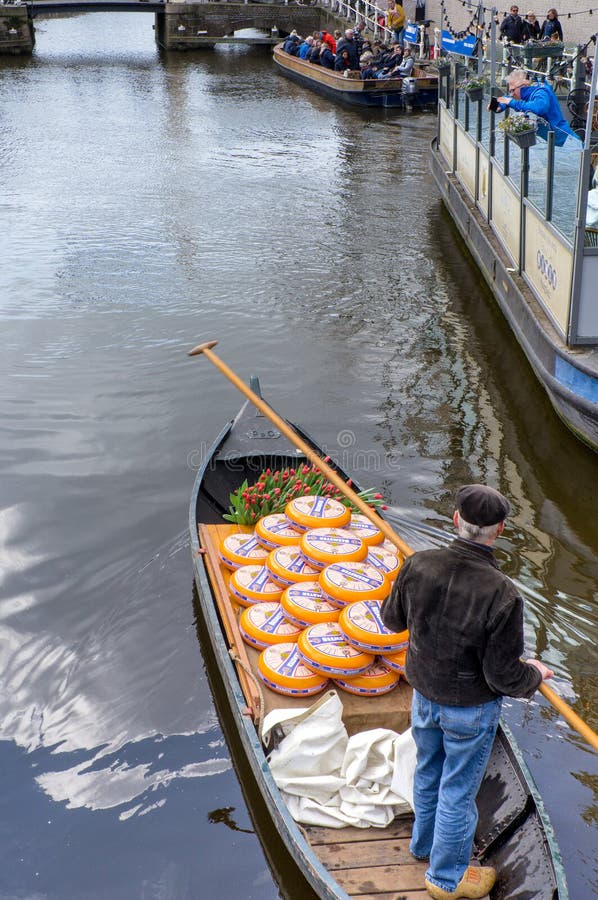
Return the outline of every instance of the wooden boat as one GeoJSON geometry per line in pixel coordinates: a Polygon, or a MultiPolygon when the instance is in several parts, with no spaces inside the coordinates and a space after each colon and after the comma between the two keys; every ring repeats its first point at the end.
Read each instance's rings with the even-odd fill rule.
{"type": "MultiPolygon", "coordinates": [[[[307,707],[312,701],[276,695],[265,686],[257,689],[256,667],[257,651],[241,642],[236,609],[227,589],[227,572],[220,564],[218,550],[221,537],[240,526],[226,524],[222,517],[229,507],[229,494],[247,479],[251,485],[263,470],[296,466],[305,459],[260,412],[247,402],[233,421],[224,426],[197,474],[190,505],[189,522],[197,597],[198,630],[212,682],[215,699],[255,824],[284,896],[328,900],[423,900],[428,896],[423,884],[426,865],[411,858],[408,848],[412,816],[397,817],[387,828],[321,828],[300,826],[292,819],[269,769],[266,752],[260,738],[260,722],[269,710],[283,706],[307,707]]],[[[566,900],[568,893],[559,853],[541,800],[510,732],[501,724],[478,800],[479,820],[475,850],[482,862],[497,867],[499,877],[492,899],[526,897],[536,900],[566,900]]],[[[390,694],[378,697],[359,697],[342,693],[343,719],[349,733],[380,727],[401,731],[408,727],[411,689],[403,680],[390,694]]],[[[294,426],[299,436],[317,452],[318,446],[303,430],[294,426]]]]}
{"type": "Polygon", "coordinates": [[[348,78],[339,73],[311,63],[286,53],[282,48],[282,43],[274,47],[273,58],[282,74],[301,85],[331,99],[354,106],[388,108],[417,109],[435,106],[438,96],[438,76],[416,67],[411,78],[383,80],[371,79],[364,80],[348,78]]]}

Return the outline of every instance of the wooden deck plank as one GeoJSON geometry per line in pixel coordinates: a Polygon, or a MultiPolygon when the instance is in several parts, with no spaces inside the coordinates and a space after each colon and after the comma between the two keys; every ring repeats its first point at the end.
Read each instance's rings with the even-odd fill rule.
{"type": "MultiPolygon", "coordinates": [[[[409,852],[409,838],[404,838],[397,840],[389,840],[369,841],[358,843],[324,844],[314,848],[319,858],[330,871],[341,869],[394,865],[412,864],[416,862],[409,852]]],[[[424,872],[426,865],[422,863],[424,872]]]]}
{"type": "MultiPolygon", "coordinates": [[[[245,644],[242,640],[237,618],[230,602],[226,572],[219,559],[219,544],[222,534],[222,527],[217,525],[199,525],[198,532],[200,543],[205,551],[205,559],[207,568],[229,644],[234,651],[240,662],[237,669],[241,686],[249,707],[255,718],[260,705],[260,697],[257,686],[248,675],[246,669],[251,668],[245,644]]],[[[225,534],[230,532],[231,526],[226,526],[225,534]]]]}
{"type": "Polygon", "coordinates": [[[344,890],[351,895],[359,894],[393,892],[400,894],[405,891],[420,890],[425,887],[424,882],[425,865],[414,861],[413,864],[354,868],[335,870],[334,877],[344,890]]]}
{"type": "Polygon", "coordinates": [[[365,829],[350,826],[339,829],[311,826],[303,826],[310,843],[313,845],[333,843],[342,843],[372,841],[403,838],[411,836],[413,816],[409,815],[398,817],[384,829],[374,827],[365,829]]]}

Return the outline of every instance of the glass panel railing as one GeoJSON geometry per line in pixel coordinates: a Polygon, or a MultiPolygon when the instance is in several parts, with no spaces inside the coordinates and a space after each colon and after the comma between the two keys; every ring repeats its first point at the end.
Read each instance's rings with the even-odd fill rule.
{"type": "Polygon", "coordinates": [[[554,225],[570,242],[574,235],[578,196],[580,167],[581,166],[583,146],[582,142],[573,138],[568,138],[563,146],[555,148],[553,176],[552,219],[554,225]]]}

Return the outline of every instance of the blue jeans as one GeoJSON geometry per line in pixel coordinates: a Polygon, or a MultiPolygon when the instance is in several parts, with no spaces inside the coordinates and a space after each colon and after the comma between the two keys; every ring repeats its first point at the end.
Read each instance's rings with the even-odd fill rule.
{"type": "Polygon", "coordinates": [[[471,707],[455,707],[433,703],[414,690],[412,706],[412,732],[417,748],[417,760],[414,783],[415,820],[410,848],[412,854],[419,858],[431,857],[425,879],[446,891],[453,892],[469,865],[478,817],[475,799],[485,772],[500,717],[501,699],[471,707]]]}

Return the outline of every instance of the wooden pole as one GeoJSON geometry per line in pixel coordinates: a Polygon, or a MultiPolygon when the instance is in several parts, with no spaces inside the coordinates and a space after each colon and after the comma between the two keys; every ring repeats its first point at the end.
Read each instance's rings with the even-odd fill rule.
{"type": "Polygon", "coordinates": [[[540,685],[538,689],[548,701],[562,716],[572,728],[578,732],[590,745],[594,750],[598,750],[598,734],[591,729],[573,710],[567,703],[563,700],[543,681],[540,685]]]}
{"type": "MultiPolygon", "coordinates": [[[[377,515],[373,509],[344,481],[342,477],[323,460],[263,399],[256,394],[211,350],[217,345],[218,341],[210,341],[199,345],[189,351],[188,356],[204,355],[280,430],[294,446],[303,452],[307,459],[357,507],[369,520],[373,522],[398,549],[405,558],[412,555],[414,551],[400,538],[386,521],[377,515]]],[[[572,708],[543,682],[539,685],[539,690],[548,701],[567,722],[575,730],[596,750],[598,750],[598,735],[574,712],[572,708]]]]}

